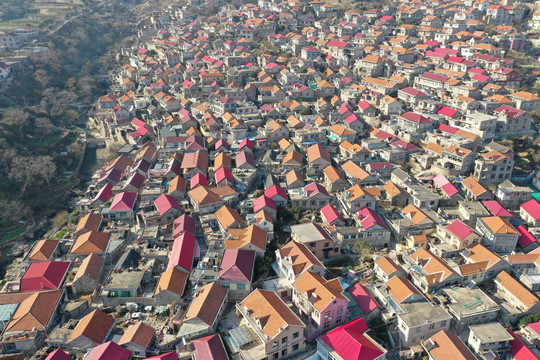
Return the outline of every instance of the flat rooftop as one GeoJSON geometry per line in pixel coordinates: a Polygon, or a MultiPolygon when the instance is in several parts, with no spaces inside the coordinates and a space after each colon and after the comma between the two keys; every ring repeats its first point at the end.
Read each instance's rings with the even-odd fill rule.
{"type": "Polygon", "coordinates": [[[481,342],[486,344],[491,343],[507,341],[513,340],[513,338],[501,324],[497,322],[490,323],[470,326],[470,331],[474,332],[480,340],[481,342]]]}
{"type": "Polygon", "coordinates": [[[435,306],[428,302],[418,302],[420,303],[400,304],[400,306],[405,313],[398,315],[409,327],[414,327],[428,323],[440,321],[445,320],[451,320],[452,316],[440,306],[435,306]]]}
{"type": "Polygon", "coordinates": [[[453,313],[458,314],[460,317],[467,316],[484,312],[489,312],[500,309],[499,305],[480,289],[476,288],[470,289],[466,287],[458,287],[445,289],[442,291],[453,301],[447,305],[453,313]]]}

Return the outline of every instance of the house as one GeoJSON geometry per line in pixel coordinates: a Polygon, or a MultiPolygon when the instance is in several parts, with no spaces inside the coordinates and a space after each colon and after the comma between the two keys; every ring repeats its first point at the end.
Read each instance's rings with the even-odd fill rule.
{"type": "Polygon", "coordinates": [[[470,326],[470,331],[468,339],[468,343],[471,349],[479,356],[483,358],[487,356],[489,357],[491,353],[495,354],[500,353],[504,353],[510,349],[510,342],[514,339],[504,327],[504,326],[497,322],[492,322],[490,323],[470,326]]]}
{"type": "Polygon", "coordinates": [[[27,261],[45,261],[49,260],[53,256],[57,255],[59,240],[55,239],[45,239],[36,242],[32,248],[27,257],[27,261]]]}
{"type": "Polygon", "coordinates": [[[501,272],[510,269],[510,264],[498,255],[487,248],[481,244],[475,244],[464,250],[460,253],[466,264],[485,264],[485,273],[484,280],[490,280],[501,272]]]}
{"type": "Polygon", "coordinates": [[[104,219],[114,221],[122,221],[131,222],[134,218],[135,206],[137,199],[138,194],[134,192],[122,192],[115,195],[109,208],[102,208],[101,213],[104,219]]]}
{"type": "Polygon", "coordinates": [[[195,236],[189,234],[184,232],[174,240],[172,251],[171,251],[167,269],[168,270],[172,268],[177,268],[188,273],[192,270],[194,260],[196,255],[199,251],[197,242],[195,236]]]}
{"type": "Polygon", "coordinates": [[[158,198],[154,200],[154,205],[159,215],[155,217],[155,219],[150,223],[155,223],[159,225],[169,224],[176,218],[181,215],[182,208],[178,202],[173,196],[162,193],[158,198]]]}
{"type": "Polygon", "coordinates": [[[107,341],[113,330],[116,323],[116,321],[113,317],[98,309],[96,309],[85,316],[79,321],[73,330],[67,341],[66,346],[72,349],[81,350],[89,348],[93,348],[107,341]]]}
{"type": "Polygon", "coordinates": [[[193,210],[201,215],[203,215],[216,212],[219,209],[224,205],[224,201],[219,195],[215,193],[213,188],[210,188],[206,186],[198,186],[198,187],[188,192],[188,197],[189,195],[191,205],[193,206],[193,210]]]}
{"type": "Polygon", "coordinates": [[[540,306],[540,300],[507,272],[503,271],[496,276],[494,280],[495,287],[498,295],[518,311],[518,312],[512,314],[508,319],[512,319],[525,314],[533,314],[538,313],[540,306]]]}
{"type": "Polygon", "coordinates": [[[341,226],[345,225],[345,220],[335,207],[330,204],[327,204],[320,210],[321,214],[321,218],[322,218],[324,222],[330,225],[334,225],[341,226]]]}
{"type": "Polygon", "coordinates": [[[515,249],[520,234],[513,226],[507,218],[496,216],[492,216],[490,217],[483,217],[478,219],[476,225],[476,230],[483,235],[482,244],[489,248],[495,252],[510,253],[515,249]]]}
{"type": "Polygon", "coordinates": [[[520,206],[520,217],[531,226],[536,227],[540,226],[540,204],[536,200],[532,199],[525,203],[520,206]]]}
{"type": "Polygon", "coordinates": [[[463,360],[475,360],[476,358],[459,337],[443,330],[442,330],[421,343],[423,349],[428,355],[429,359],[436,360],[443,360],[451,356],[456,359],[463,360]]]}
{"type": "Polygon", "coordinates": [[[323,360],[384,360],[388,351],[366,333],[369,329],[364,318],[359,318],[331,331],[317,339],[317,357],[323,360]]]}
{"type": "MultiPolygon", "coordinates": [[[[470,286],[464,287],[455,287],[443,289],[442,293],[447,300],[447,310],[454,318],[451,328],[457,334],[467,330],[471,325],[480,324],[495,321],[501,308],[498,304],[479,288],[470,286]],[[470,303],[471,298],[478,299],[476,303],[470,303]]],[[[483,279],[473,279],[473,283],[479,283],[483,279]]]]}
{"type": "Polygon", "coordinates": [[[462,187],[468,200],[477,200],[479,201],[484,200],[490,200],[493,198],[493,194],[482,186],[476,179],[472,177],[468,177],[468,178],[462,181],[462,187]]]}
{"type": "Polygon", "coordinates": [[[472,245],[480,242],[481,236],[471,228],[459,220],[454,220],[451,224],[446,227],[438,226],[437,232],[442,240],[448,243],[457,250],[461,250],[472,245]]]}
{"type": "Polygon", "coordinates": [[[19,291],[25,292],[28,291],[51,290],[61,288],[66,276],[68,269],[71,264],[69,261],[45,261],[41,262],[32,262],[20,280],[19,291]]]}
{"type": "Polygon", "coordinates": [[[3,330],[1,340],[2,351],[5,354],[20,352],[26,352],[30,353],[35,351],[42,345],[45,338],[56,324],[59,315],[59,311],[64,299],[64,290],[43,290],[45,291],[33,292],[5,293],[0,294],[0,304],[5,310],[8,315],[3,321],[3,330]]]}
{"type": "Polygon", "coordinates": [[[348,182],[344,179],[339,170],[333,166],[329,166],[324,169],[324,184],[328,191],[332,193],[345,190],[346,188],[350,186],[348,182]]]}
{"type": "MultiPolygon", "coordinates": [[[[216,360],[228,360],[229,358],[226,351],[222,340],[219,334],[215,334],[193,340],[192,340],[190,344],[192,349],[192,356],[193,360],[204,360],[209,357],[216,360]]],[[[162,359],[165,360],[177,360],[175,359],[162,359]]],[[[154,358],[150,358],[145,360],[150,360],[154,358]]],[[[172,353],[176,356],[176,353],[172,353]]]]}
{"type": "Polygon", "coordinates": [[[296,189],[289,189],[289,197],[291,200],[292,207],[296,207],[304,209],[317,210],[330,203],[331,198],[327,191],[325,187],[315,182],[309,184],[298,190],[296,189]]]}
{"type": "Polygon", "coordinates": [[[231,229],[238,229],[246,226],[245,222],[240,215],[236,210],[228,206],[224,205],[219,209],[214,214],[217,220],[220,230],[225,233],[231,229]]]}
{"type": "Polygon", "coordinates": [[[264,256],[268,237],[266,231],[260,227],[254,224],[244,229],[229,229],[229,238],[225,242],[225,249],[237,249],[254,251],[257,256],[264,256]]]}
{"type": "Polygon", "coordinates": [[[118,343],[118,344],[131,352],[134,358],[146,358],[148,352],[155,343],[156,335],[156,330],[152,327],[142,322],[128,326],[118,343]]]}
{"type": "MultiPolygon", "coordinates": [[[[304,323],[294,313],[278,296],[275,292],[271,291],[256,289],[242,301],[236,305],[237,316],[241,316],[240,328],[248,329],[251,328],[257,336],[256,341],[262,345],[256,349],[262,352],[261,356],[273,359],[277,359],[281,357],[293,357],[305,349],[304,323]]],[[[249,354],[250,349],[248,346],[244,351],[249,354]]],[[[243,355],[246,357],[252,355],[243,355]]]]}
{"type": "Polygon", "coordinates": [[[191,303],[184,316],[179,330],[177,336],[188,340],[215,333],[219,324],[219,320],[226,306],[228,291],[217,282],[213,282],[198,288],[196,295],[191,303]]]}
{"type": "Polygon", "coordinates": [[[235,300],[242,299],[251,292],[251,283],[253,279],[255,260],[256,255],[255,251],[250,250],[232,249],[226,249],[223,256],[219,272],[219,279],[221,286],[228,290],[229,294],[228,293],[229,298],[235,300]]]}
{"type": "Polygon", "coordinates": [[[387,308],[391,308],[395,304],[402,304],[418,302],[425,302],[426,298],[411,284],[409,280],[402,278],[398,276],[394,276],[381,286],[376,286],[375,293],[381,301],[387,308]]]}
{"type": "Polygon", "coordinates": [[[374,270],[377,278],[384,282],[388,281],[395,276],[403,276],[406,274],[401,267],[395,262],[390,258],[386,256],[382,256],[374,262],[374,270]]]}
{"type": "Polygon", "coordinates": [[[94,231],[90,231],[83,234],[77,237],[75,241],[70,250],[71,257],[76,257],[84,255],[92,254],[103,255],[106,253],[107,246],[111,234],[107,233],[94,231]]]}
{"type": "Polygon", "coordinates": [[[523,204],[532,199],[532,195],[533,191],[531,188],[524,186],[517,186],[508,180],[504,180],[497,188],[495,195],[501,205],[506,207],[510,209],[518,209],[522,203],[523,204]]]}
{"type": "Polygon", "coordinates": [[[359,238],[374,247],[379,248],[387,247],[390,241],[391,233],[388,227],[376,211],[368,207],[365,207],[355,212],[354,217],[361,235],[359,238]]]}
{"type": "Polygon", "coordinates": [[[307,271],[324,276],[326,271],[326,269],[317,257],[311,252],[307,246],[302,243],[292,241],[289,242],[276,251],[276,263],[280,272],[280,277],[285,277],[292,283],[302,274],[307,271]]]}
{"type": "Polygon", "coordinates": [[[174,302],[181,302],[187,281],[188,275],[186,272],[175,267],[173,267],[161,273],[161,274],[154,293],[154,297],[157,305],[165,305],[174,302]]]}
{"type": "Polygon", "coordinates": [[[314,223],[305,223],[291,226],[291,239],[296,242],[302,243],[319,259],[327,259],[341,254],[341,244],[335,239],[323,228],[319,225],[314,223]]]}
{"type": "Polygon", "coordinates": [[[71,290],[76,294],[92,293],[99,285],[105,260],[101,256],[92,253],[84,258],[71,282],[71,290]]]}
{"type": "Polygon", "coordinates": [[[452,316],[442,307],[433,305],[428,302],[414,302],[400,305],[404,313],[397,315],[397,326],[399,336],[402,346],[408,347],[412,345],[419,344],[440,331],[449,331],[452,316]]]}
{"type": "Polygon", "coordinates": [[[310,172],[315,174],[320,173],[331,164],[330,156],[327,151],[323,149],[321,145],[317,143],[307,148],[306,154],[307,152],[308,171],[308,175],[310,172]]]}
{"type": "Polygon", "coordinates": [[[281,187],[277,185],[272,185],[272,186],[266,189],[264,195],[273,200],[276,206],[278,207],[280,206],[285,207],[287,206],[288,198],[286,191],[281,187]]]}
{"type": "Polygon", "coordinates": [[[276,204],[273,199],[270,198],[263,194],[259,197],[253,201],[253,210],[256,214],[257,213],[262,210],[266,211],[267,212],[271,215],[274,220],[277,220],[277,208],[276,204]]]}
{"type": "Polygon", "coordinates": [[[377,201],[366,188],[362,187],[358,183],[347,190],[338,198],[344,209],[351,214],[355,213],[361,209],[365,208],[369,208],[373,210],[376,208],[377,201]]]}
{"type": "Polygon", "coordinates": [[[106,360],[110,359],[121,360],[129,360],[133,357],[130,351],[113,342],[114,341],[110,341],[93,348],[86,356],[84,360],[106,360]]]}
{"type": "Polygon", "coordinates": [[[412,283],[426,293],[430,293],[435,289],[439,289],[446,286],[461,284],[461,276],[454,271],[446,262],[438,257],[429,250],[423,248],[419,248],[409,256],[413,262],[410,264],[418,264],[409,270],[411,273],[412,283]]]}
{"type": "Polygon", "coordinates": [[[93,231],[99,231],[102,223],[102,218],[100,215],[89,213],[80,219],[74,232],[73,231],[73,236],[77,237],[77,236],[81,235],[86,232],[93,231]]]}
{"type": "Polygon", "coordinates": [[[326,280],[320,275],[306,271],[296,278],[295,282],[293,283],[292,300],[299,312],[301,317],[306,317],[309,319],[306,323],[306,338],[309,340],[319,337],[326,330],[332,328],[347,320],[347,305],[349,301],[343,292],[343,289],[338,279],[326,280]]]}

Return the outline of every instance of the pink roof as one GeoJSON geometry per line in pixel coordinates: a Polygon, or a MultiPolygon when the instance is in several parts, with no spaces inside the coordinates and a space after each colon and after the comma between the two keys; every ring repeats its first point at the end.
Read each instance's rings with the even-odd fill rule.
{"type": "Polygon", "coordinates": [[[186,232],[191,235],[195,236],[196,232],[196,223],[195,219],[185,214],[181,215],[181,216],[174,220],[173,224],[174,228],[173,237],[174,238],[181,234],[181,233],[186,232]]]}
{"type": "Polygon", "coordinates": [[[329,224],[331,224],[336,220],[340,220],[344,222],[345,220],[335,207],[330,204],[328,204],[321,208],[321,213],[329,224]]]}
{"type": "Polygon", "coordinates": [[[215,147],[216,150],[223,146],[224,147],[227,149],[229,149],[229,144],[223,139],[221,139],[216,142],[215,147]]]}
{"type": "MultiPolygon", "coordinates": [[[[178,356],[176,352],[175,351],[167,353],[163,354],[162,354],[144,359],[145,360],[178,360],[178,356]]],[[[195,359],[198,360],[198,358],[195,359]]]]}
{"type": "Polygon", "coordinates": [[[265,190],[265,195],[270,198],[273,199],[274,197],[279,195],[280,196],[287,200],[288,198],[286,191],[282,188],[277,185],[274,185],[269,188],[265,190]]]}
{"type": "Polygon", "coordinates": [[[387,169],[392,167],[392,164],[389,162],[377,162],[375,163],[370,163],[368,164],[371,171],[372,170],[387,169]]]}
{"type": "Polygon", "coordinates": [[[491,201],[484,201],[482,202],[484,206],[489,211],[495,216],[508,217],[513,217],[513,215],[504,208],[498,201],[493,200],[491,201]]]}
{"type": "Polygon", "coordinates": [[[536,220],[540,219],[540,205],[536,200],[532,199],[531,200],[521,205],[521,208],[526,212],[535,220],[536,220]]]}
{"type": "Polygon", "coordinates": [[[56,349],[48,355],[45,359],[46,360],[72,360],[71,356],[67,355],[64,351],[60,349],[56,349]]]}
{"type": "Polygon", "coordinates": [[[443,75],[436,74],[428,72],[426,72],[421,75],[422,79],[423,78],[440,82],[444,82],[448,80],[449,78],[443,75]]]}
{"type": "Polygon", "coordinates": [[[327,43],[328,48],[329,47],[338,47],[342,48],[347,46],[350,43],[337,41],[336,40],[332,40],[327,43]]]}
{"type": "Polygon", "coordinates": [[[191,179],[190,182],[191,190],[200,185],[205,186],[209,185],[208,184],[208,181],[206,176],[200,173],[196,173],[191,179]]]}
{"type": "Polygon", "coordinates": [[[359,318],[328,333],[322,336],[321,339],[323,341],[343,359],[352,360],[373,360],[385,353],[376,344],[363,335],[369,329],[364,318],[359,318]]]}
{"type": "Polygon", "coordinates": [[[469,236],[470,234],[474,233],[474,230],[459,220],[455,220],[453,223],[447,226],[447,230],[454,234],[459,240],[463,240],[469,236]]]}
{"type": "Polygon", "coordinates": [[[396,148],[400,148],[402,150],[407,151],[411,151],[418,150],[419,148],[406,141],[400,139],[390,143],[390,145],[396,148]]]}
{"type": "Polygon", "coordinates": [[[362,101],[358,104],[358,106],[359,108],[364,111],[373,106],[366,101],[364,100],[362,101]]]}
{"type": "Polygon", "coordinates": [[[133,210],[137,197],[137,193],[129,192],[123,192],[115,195],[112,202],[110,207],[110,211],[128,211],[133,210]]]}
{"type": "Polygon", "coordinates": [[[256,255],[254,250],[226,249],[224,253],[220,268],[219,276],[221,280],[243,282],[251,282],[253,273],[255,258],[256,255]]]}
{"type": "Polygon", "coordinates": [[[217,184],[226,179],[232,182],[234,181],[234,179],[231,170],[223,166],[221,166],[215,173],[215,179],[217,184]]]}
{"type": "Polygon", "coordinates": [[[70,261],[45,261],[41,262],[36,262],[31,264],[20,281],[20,291],[31,291],[50,290],[59,288],[70,265],[70,261]]]}
{"type": "Polygon", "coordinates": [[[174,267],[179,266],[188,271],[191,271],[196,251],[196,239],[194,236],[184,232],[184,233],[175,239],[171,253],[167,269],[168,270],[174,267]]]}
{"type": "Polygon", "coordinates": [[[449,183],[449,181],[443,174],[439,174],[433,178],[433,182],[439,187],[441,188],[445,185],[449,183]]]}
{"type": "Polygon", "coordinates": [[[429,97],[429,95],[419,90],[412,87],[408,87],[406,88],[399,90],[401,91],[412,96],[429,97]]]}
{"type": "Polygon", "coordinates": [[[355,215],[358,215],[358,219],[359,219],[363,228],[367,230],[371,228],[377,224],[385,229],[388,228],[377,212],[365,206],[364,208],[356,212],[355,215]]]}
{"type": "Polygon", "coordinates": [[[438,129],[443,132],[452,134],[456,134],[459,129],[445,124],[439,124],[438,129]]]}
{"type": "Polygon", "coordinates": [[[104,343],[99,345],[93,348],[90,352],[85,358],[85,360],[129,360],[132,354],[130,351],[111,341],[104,343]]]}
{"type": "Polygon", "coordinates": [[[318,193],[321,193],[325,195],[330,196],[329,195],[325,187],[317,183],[314,182],[307,185],[303,188],[304,192],[306,193],[308,197],[312,196],[318,193]]]}
{"type": "Polygon", "coordinates": [[[177,200],[173,197],[169,195],[162,193],[158,198],[154,200],[154,203],[158,211],[159,211],[160,215],[163,215],[168,211],[174,208],[180,210],[182,209],[177,200]]]}
{"type": "Polygon", "coordinates": [[[265,207],[268,207],[276,211],[277,211],[277,208],[275,203],[274,200],[265,195],[262,195],[253,202],[253,208],[255,213],[259,212],[259,211],[265,207]]]}
{"type": "Polygon", "coordinates": [[[486,75],[477,74],[473,76],[472,79],[475,80],[482,82],[485,82],[490,79],[490,77],[486,75]]]}
{"type": "Polygon", "coordinates": [[[368,315],[374,310],[378,308],[382,309],[383,308],[367,288],[359,283],[357,283],[348,290],[350,294],[362,310],[364,314],[368,315]]]}
{"type": "Polygon", "coordinates": [[[516,229],[520,234],[521,235],[517,238],[520,244],[523,248],[525,248],[533,243],[537,242],[536,238],[522,225],[520,225],[516,227],[516,229]]]}
{"type": "Polygon", "coordinates": [[[512,331],[507,328],[508,333],[514,338],[510,343],[511,348],[509,352],[511,356],[512,356],[514,360],[539,360],[540,358],[530,349],[528,347],[523,340],[512,331]]]}

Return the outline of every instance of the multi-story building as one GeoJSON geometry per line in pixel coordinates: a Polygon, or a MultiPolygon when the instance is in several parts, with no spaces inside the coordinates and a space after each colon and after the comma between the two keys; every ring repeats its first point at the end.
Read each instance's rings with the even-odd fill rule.
{"type": "Polygon", "coordinates": [[[486,324],[474,325],[470,327],[470,331],[468,339],[468,344],[481,359],[487,359],[492,358],[493,354],[504,353],[509,351],[511,347],[509,342],[513,340],[512,336],[499,322],[492,322],[486,324]]]}
{"type": "Polygon", "coordinates": [[[348,317],[348,312],[347,305],[349,301],[344,294],[338,279],[326,280],[320,275],[307,271],[300,275],[293,284],[292,299],[306,325],[305,331],[307,340],[311,340],[321,335],[324,331],[332,328],[346,321],[348,317]]]}
{"type": "Polygon", "coordinates": [[[476,224],[476,229],[479,233],[483,234],[482,243],[484,245],[495,252],[510,253],[515,249],[520,234],[506,218],[495,216],[485,217],[479,218],[476,224]]]}
{"type": "Polygon", "coordinates": [[[435,306],[428,302],[419,302],[399,305],[405,313],[397,314],[397,325],[399,336],[400,346],[407,347],[418,344],[422,342],[442,330],[448,331],[451,324],[452,317],[442,306],[435,306]]]}
{"type": "Polygon", "coordinates": [[[473,176],[480,181],[491,183],[499,183],[510,178],[514,167],[514,163],[513,156],[501,153],[495,150],[479,153],[475,161],[474,174],[473,176]]]}
{"type": "Polygon", "coordinates": [[[333,238],[327,231],[318,224],[314,223],[305,223],[291,226],[291,236],[292,240],[303,244],[319,259],[326,259],[337,256],[341,254],[341,244],[338,240],[333,238]]]}

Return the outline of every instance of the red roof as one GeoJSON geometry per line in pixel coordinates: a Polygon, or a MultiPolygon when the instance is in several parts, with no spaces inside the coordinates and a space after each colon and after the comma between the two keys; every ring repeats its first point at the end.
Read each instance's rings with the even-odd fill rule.
{"type": "Polygon", "coordinates": [[[385,353],[377,345],[365,336],[363,334],[369,329],[364,319],[365,318],[359,318],[328,333],[322,336],[321,340],[344,359],[351,360],[368,360],[375,359],[385,353]]]}
{"type": "Polygon", "coordinates": [[[191,345],[193,350],[192,355],[194,360],[228,360],[229,358],[227,355],[222,342],[218,334],[214,334],[212,335],[196,339],[191,341],[191,345]]]}
{"type": "Polygon", "coordinates": [[[274,197],[279,195],[280,196],[287,200],[288,198],[286,191],[282,188],[277,185],[274,185],[265,190],[265,195],[270,198],[273,199],[274,197]]]}
{"type": "Polygon", "coordinates": [[[265,195],[262,195],[253,202],[253,208],[255,213],[259,212],[259,211],[265,207],[268,207],[276,211],[277,211],[277,208],[275,203],[273,199],[270,198],[265,195]]]}
{"type": "Polygon", "coordinates": [[[426,72],[422,74],[421,77],[424,78],[431,80],[440,82],[444,82],[448,80],[449,78],[445,76],[428,72],[426,72]]]}
{"type": "Polygon", "coordinates": [[[113,185],[110,183],[106,183],[99,191],[95,198],[93,199],[94,201],[99,200],[103,202],[104,203],[108,201],[112,196],[113,195],[112,191],[113,185]]]}
{"type": "Polygon", "coordinates": [[[174,227],[173,238],[174,238],[184,232],[186,232],[191,235],[195,236],[196,230],[196,223],[195,219],[185,214],[184,214],[173,221],[175,222],[173,223],[174,227]]]}
{"type": "Polygon", "coordinates": [[[163,354],[162,354],[144,359],[145,360],[177,360],[179,359],[177,354],[175,351],[167,353],[163,354]]]}
{"type": "Polygon", "coordinates": [[[41,262],[35,262],[31,264],[20,281],[20,291],[29,291],[50,290],[59,288],[70,265],[70,261],[45,261],[41,262]]]}
{"type": "Polygon", "coordinates": [[[418,97],[430,97],[427,94],[417,89],[410,87],[409,87],[399,90],[407,94],[418,97]]]}
{"type": "Polygon", "coordinates": [[[185,232],[175,239],[171,253],[167,269],[168,270],[174,267],[179,266],[183,268],[189,272],[192,268],[197,244],[196,239],[194,236],[185,232]]]}
{"type": "Polygon", "coordinates": [[[163,215],[168,211],[174,208],[175,209],[181,210],[182,209],[177,200],[173,197],[169,195],[162,193],[158,198],[154,200],[154,203],[156,207],[160,214],[161,215],[163,215]]]}
{"type": "Polygon", "coordinates": [[[465,224],[459,220],[455,220],[453,223],[447,226],[447,230],[449,231],[456,236],[459,240],[463,240],[475,231],[469,227],[465,224]]]}
{"type": "Polygon", "coordinates": [[[223,166],[221,166],[215,173],[215,179],[217,184],[224,180],[228,180],[232,182],[234,181],[234,179],[231,170],[223,166]]]}
{"type": "Polygon", "coordinates": [[[251,282],[253,273],[256,252],[251,250],[231,249],[226,249],[223,256],[220,268],[219,276],[221,280],[241,282],[251,282]]]}
{"type": "Polygon", "coordinates": [[[412,112],[407,112],[409,113],[402,114],[401,117],[407,120],[418,123],[422,123],[431,122],[431,120],[427,118],[420,114],[412,112]]]}
{"type": "Polygon", "coordinates": [[[92,349],[89,354],[85,358],[85,360],[129,360],[132,354],[130,351],[111,341],[109,341],[98,346],[92,349]]]}
{"type": "Polygon", "coordinates": [[[67,355],[63,350],[59,349],[57,349],[50,353],[45,359],[46,360],[72,360],[71,356],[67,355]]]}
{"type": "Polygon", "coordinates": [[[331,224],[336,220],[340,220],[344,222],[345,220],[335,207],[330,204],[327,204],[320,210],[322,215],[329,224],[331,224]]]}
{"type": "Polygon", "coordinates": [[[453,184],[449,183],[447,183],[447,184],[441,187],[441,188],[449,198],[457,194],[458,192],[458,191],[453,184]]]}
{"type": "Polygon", "coordinates": [[[456,134],[459,129],[445,124],[439,124],[438,129],[443,132],[452,134],[456,134]]]}
{"type": "Polygon", "coordinates": [[[245,138],[240,142],[239,147],[240,150],[246,146],[250,148],[251,149],[253,149],[253,141],[247,138],[245,138]]]}
{"type": "Polygon", "coordinates": [[[492,213],[492,215],[496,216],[507,217],[513,217],[513,215],[502,206],[498,201],[493,200],[491,201],[484,201],[482,202],[488,211],[492,213]]]}
{"type": "Polygon", "coordinates": [[[378,302],[367,288],[359,283],[357,283],[349,289],[350,294],[362,310],[364,314],[368,315],[374,310],[378,308],[383,308],[378,302]]]}
{"type": "Polygon", "coordinates": [[[115,195],[112,202],[110,207],[110,211],[128,211],[133,210],[137,196],[137,193],[127,192],[123,192],[115,195]]]}
{"type": "Polygon", "coordinates": [[[522,225],[520,225],[516,227],[516,229],[520,234],[521,235],[517,238],[520,244],[523,248],[525,248],[531,244],[537,242],[536,238],[522,225]]]}
{"type": "Polygon", "coordinates": [[[535,220],[536,220],[540,219],[540,205],[536,200],[532,199],[531,200],[521,205],[521,208],[526,212],[535,220]]]}
{"type": "Polygon", "coordinates": [[[514,360],[539,360],[540,358],[531,350],[528,347],[520,337],[519,337],[512,331],[507,328],[508,333],[515,339],[510,342],[511,348],[509,352],[511,356],[512,356],[514,360]]]}

